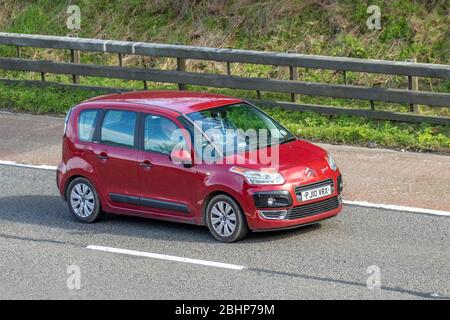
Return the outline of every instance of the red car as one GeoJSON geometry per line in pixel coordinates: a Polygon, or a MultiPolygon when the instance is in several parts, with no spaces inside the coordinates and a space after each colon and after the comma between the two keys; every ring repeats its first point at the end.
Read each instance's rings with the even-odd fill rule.
{"type": "Polygon", "coordinates": [[[215,239],[225,242],[232,242],[243,238],[250,231],[261,231],[287,229],[314,223],[337,215],[342,209],[342,180],[340,172],[331,155],[319,147],[297,138],[281,125],[258,108],[240,99],[220,95],[179,91],[146,91],[107,95],[88,100],[72,108],[67,114],[64,132],[62,159],[57,170],[57,185],[72,214],[81,221],[89,223],[98,220],[103,212],[146,217],[207,226],[215,239]]]}

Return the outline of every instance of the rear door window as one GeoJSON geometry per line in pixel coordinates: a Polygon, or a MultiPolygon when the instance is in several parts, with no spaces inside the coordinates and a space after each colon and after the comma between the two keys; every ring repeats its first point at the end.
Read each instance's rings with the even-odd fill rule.
{"type": "Polygon", "coordinates": [[[113,145],[130,147],[134,147],[136,122],[137,116],[136,112],[127,111],[119,110],[109,110],[105,114],[101,129],[101,139],[102,143],[113,145]]]}
{"type": "Polygon", "coordinates": [[[92,142],[94,134],[95,129],[95,125],[98,117],[99,111],[97,110],[85,110],[80,112],[78,124],[78,136],[79,140],[88,142],[92,142]]]}

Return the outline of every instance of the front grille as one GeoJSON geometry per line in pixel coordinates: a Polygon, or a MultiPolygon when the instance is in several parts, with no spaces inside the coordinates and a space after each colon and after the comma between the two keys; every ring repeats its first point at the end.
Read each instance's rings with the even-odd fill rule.
{"type": "Polygon", "coordinates": [[[304,185],[298,186],[294,188],[295,192],[295,194],[299,197],[301,196],[301,192],[307,190],[320,187],[327,185],[331,185],[332,191],[333,192],[334,187],[334,183],[333,179],[326,179],[328,180],[324,180],[306,185],[304,185]]]}
{"type": "Polygon", "coordinates": [[[295,219],[307,217],[330,211],[339,207],[339,201],[338,197],[332,197],[332,198],[304,205],[293,207],[290,211],[288,215],[288,219],[295,219]]]}

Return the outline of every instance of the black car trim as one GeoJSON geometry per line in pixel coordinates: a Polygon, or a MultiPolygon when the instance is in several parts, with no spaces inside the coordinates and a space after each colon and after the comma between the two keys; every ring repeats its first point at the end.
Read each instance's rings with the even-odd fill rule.
{"type": "Polygon", "coordinates": [[[263,191],[255,192],[253,195],[255,205],[258,209],[265,208],[280,208],[289,207],[293,204],[291,195],[289,191],[283,190],[274,190],[272,191],[263,191]],[[270,206],[264,205],[268,197],[273,197],[276,199],[283,199],[287,201],[287,203],[275,203],[274,205],[270,206]]]}
{"type": "Polygon", "coordinates": [[[140,201],[139,197],[132,196],[120,194],[110,193],[110,197],[113,202],[123,203],[136,205],[140,205],[140,201]]]}
{"type": "Polygon", "coordinates": [[[189,210],[187,206],[183,204],[172,202],[153,199],[147,198],[140,198],[140,204],[143,206],[159,209],[162,209],[170,211],[176,211],[180,212],[189,213],[189,210]]]}
{"type": "Polygon", "coordinates": [[[96,143],[100,143],[100,135],[101,127],[106,111],[105,109],[99,109],[99,113],[96,120],[94,133],[93,137],[92,142],[96,143]]]}
{"type": "Polygon", "coordinates": [[[343,189],[343,184],[342,175],[339,175],[337,178],[337,186],[339,194],[342,193],[343,189]]]}
{"type": "Polygon", "coordinates": [[[186,213],[189,213],[189,209],[187,205],[169,201],[164,201],[155,199],[138,197],[134,196],[125,195],[121,194],[112,193],[108,194],[113,202],[123,203],[135,205],[148,207],[157,209],[161,209],[170,211],[174,211],[186,213]]]}

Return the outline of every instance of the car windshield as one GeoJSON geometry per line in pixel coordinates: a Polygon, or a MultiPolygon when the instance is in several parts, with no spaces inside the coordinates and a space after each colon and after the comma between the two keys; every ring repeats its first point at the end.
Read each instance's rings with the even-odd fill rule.
{"type": "MultiPolygon", "coordinates": [[[[295,136],[282,126],[257,108],[245,103],[240,103],[205,110],[188,114],[187,117],[195,123],[225,156],[239,152],[252,150],[295,140],[295,136]]],[[[205,147],[209,142],[204,140],[201,146],[205,147]]]]}

